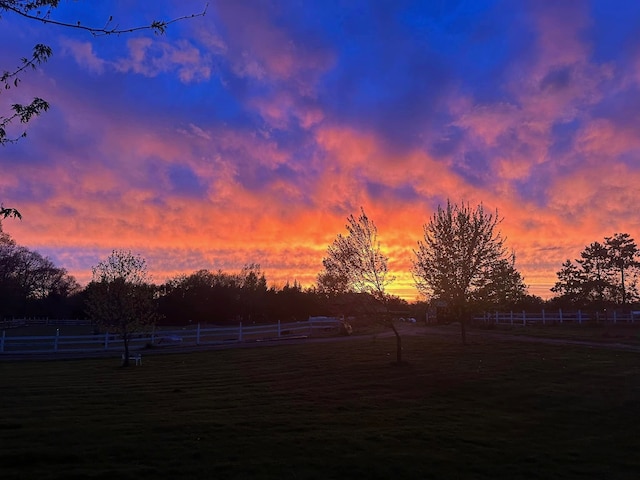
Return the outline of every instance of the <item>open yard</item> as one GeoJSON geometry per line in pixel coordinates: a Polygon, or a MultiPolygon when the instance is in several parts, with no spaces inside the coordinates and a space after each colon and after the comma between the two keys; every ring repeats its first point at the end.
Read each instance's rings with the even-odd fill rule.
{"type": "Polygon", "coordinates": [[[0,362],[0,474],[1,478],[60,479],[86,478],[117,479],[272,478],[276,479],[329,478],[506,478],[623,478],[636,479],[640,471],[640,354],[581,346],[561,346],[472,337],[472,344],[463,348],[457,336],[431,334],[404,338],[404,355],[410,366],[393,367],[394,338],[354,338],[339,342],[232,349],[188,354],[145,356],[143,366],[120,369],[117,358],[43,362],[0,362]]]}

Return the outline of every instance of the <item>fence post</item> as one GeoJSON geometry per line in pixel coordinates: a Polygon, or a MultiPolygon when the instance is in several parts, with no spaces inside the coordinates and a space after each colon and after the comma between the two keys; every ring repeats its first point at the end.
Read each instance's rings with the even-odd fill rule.
{"type": "Polygon", "coordinates": [[[616,310],[614,310],[613,313],[613,320],[614,324],[617,323],[617,317],[616,310]]]}
{"type": "Polygon", "coordinates": [[[5,330],[2,331],[2,336],[0,339],[0,353],[4,352],[5,334],[5,330]]]}
{"type": "Polygon", "coordinates": [[[510,322],[512,326],[514,322],[513,317],[513,311],[510,311],[510,322]]]}
{"type": "Polygon", "coordinates": [[[497,325],[499,322],[498,312],[496,310],[495,313],[495,321],[497,325]]]}
{"type": "Polygon", "coordinates": [[[238,342],[242,342],[242,322],[239,323],[238,341],[238,342]]]}
{"type": "Polygon", "coordinates": [[[578,310],[578,321],[581,326],[582,323],[582,315],[581,310],[578,310]]]}
{"type": "Polygon", "coordinates": [[[523,326],[526,326],[526,313],[523,309],[522,314],[523,326]]]}
{"type": "Polygon", "coordinates": [[[562,309],[559,309],[559,318],[561,325],[563,322],[562,309]]]}
{"type": "Polygon", "coordinates": [[[59,332],[59,328],[57,328],[54,342],[54,352],[57,352],[58,348],[59,332]]]}
{"type": "Polygon", "coordinates": [[[109,331],[105,332],[105,336],[104,349],[106,350],[108,349],[109,341],[109,334],[108,332],[109,331]]]}
{"type": "Polygon", "coordinates": [[[542,322],[544,326],[545,324],[545,311],[546,310],[542,309],[542,322]]]}
{"type": "Polygon", "coordinates": [[[200,324],[199,321],[197,325],[196,340],[196,345],[199,345],[200,343],[200,324]]]}
{"type": "Polygon", "coordinates": [[[280,337],[281,335],[281,323],[280,319],[278,319],[277,328],[277,336],[280,337]]]}
{"type": "Polygon", "coordinates": [[[151,344],[154,345],[155,343],[155,326],[154,324],[152,329],[151,336],[151,344]]]}

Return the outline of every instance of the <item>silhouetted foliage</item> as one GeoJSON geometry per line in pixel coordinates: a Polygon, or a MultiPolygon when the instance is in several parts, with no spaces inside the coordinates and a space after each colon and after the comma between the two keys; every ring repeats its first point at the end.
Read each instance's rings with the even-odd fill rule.
{"type": "Polygon", "coordinates": [[[386,288],[394,279],[388,272],[387,263],[388,259],[381,251],[380,244],[377,238],[377,227],[366,215],[363,208],[361,214],[357,219],[352,215],[348,216],[346,228],[348,233],[346,236],[339,234],[327,250],[327,255],[323,260],[324,271],[318,275],[318,288],[321,292],[330,294],[354,292],[361,293],[367,293],[382,301],[386,298],[386,288]]]}
{"type": "Polygon", "coordinates": [[[500,308],[512,308],[522,302],[526,294],[527,289],[522,277],[515,267],[515,254],[512,253],[509,258],[502,258],[484,267],[475,287],[470,293],[470,305],[472,311],[483,311],[500,308]]]}
{"type": "Polygon", "coordinates": [[[393,330],[397,344],[397,364],[402,363],[402,355],[401,338],[397,329],[393,322],[393,317],[388,306],[388,296],[385,289],[395,278],[389,274],[387,265],[388,259],[382,252],[377,235],[377,228],[372,220],[368,218],[362,207],[361,214],[357,219],[352,215],[348,216],[346,228],[348,233],[346,236],[339,234],[327,250],[327,255],[322,261],[324,269],[318,276],[318,290],[326,295],[335,302],[343,299],[350,294],[356,294],[351,308],[368,309],[370,315],[378,319],[393,330]]]}
{"type": "Polygon", "coordinates": [[[415,256],[412,269],[417,289],[429,299],[438,299],[446,303],[448,311],[460,322],[462,341],[466,344],[466,324],[474,301],[484,306],[488,304],[498,305],[505,301],[510,297],[517,297],[523,294],[525,290],[521,277],[515,268],[513,255],[509,258],[504,244],[504,240],[497,228],[500,221],[497,210],[494,215],[486,212],[481,204],[473,209],[467,204],[456,205],[447,200],[446,208],[439,206],[429,223],[424,225],[424,238],[418,242],[418,249],[414,251],[415,256]]]}
{"type": "Polygon", "coordinates": [[[575,263],[569,259],[564,262],[561,269],[556,274],[558,279],[551,291],[559,295],[555,298],[556,303],[563,304],[578,308],[590,307],[600,309],[615,305],[626,305],[640,300],[640,296],[638,292],[638,276],[640,272],[640,252],[634,240],[626,233],[617,233],[610,237],[605,237],[604,243],[594,242],[586,246],[575,263]]]}
{"type": "Polygon", "coordinates": [[[129,345],[130,337],[133,332],[148,330],[158,320],[157,304],[154,298],[156,293],[156,287],[151,284],[147,271],[146,262],[142,257],[134,255],[130,252],[115,250],[107,259],[101,262],[93,268],[93,280],[86,288],[87,313],[93,321],[107,331],[120,334],[123,340],[123,366],[129,366],[129,345]]]}
{"type": "MultiPolygon", "coordinates": [[[[6,208],[2,205],[0,205],[0,221],[3,219],[12,217],[15,218],[21,219],[22,217],[19,211],[13,208],[6,208]]],[[[1,229],[1,223],[0,225],[0,231],[1,229]]]]}
{"type": "Polygon", "coordinates": [[[66,270],[55,266],[51,260],[34,251],[22,246],[17,245],[9,235],[3,232],[0,223],[0,300],[0,318],[13,317],[54,316],[65,316],[71,309],[67,301],[69,297],[77,293],[80,287],[74,278],[67,274],[66,270]]]}

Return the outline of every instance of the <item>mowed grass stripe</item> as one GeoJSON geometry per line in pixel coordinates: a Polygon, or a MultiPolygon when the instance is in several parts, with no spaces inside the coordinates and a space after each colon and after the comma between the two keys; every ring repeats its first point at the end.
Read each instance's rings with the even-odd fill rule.
{"type": "Polygon", "coordinates": [[[143,367],[119,368],[117,359],[0,363],[3,386],[0,428],[2,478],[254,478],[635,478],[640,468],[636,430],[640,422],[640,358],[637,354],[580,347],[479,340],[464,348],[456,337],[405,337],[406,367],[393,366],[394,339],[356,339],[346,342],[224,350],[189,354],[145,356],[143,367]]]}

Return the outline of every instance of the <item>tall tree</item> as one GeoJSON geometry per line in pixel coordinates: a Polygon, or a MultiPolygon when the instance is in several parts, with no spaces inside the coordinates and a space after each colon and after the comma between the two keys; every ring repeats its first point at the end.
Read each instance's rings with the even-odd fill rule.
{"type": "Polygon", "coordinates": [[[79,286],[74,278],[68,274],[66,270],[55,266],[53,262],[39,253],[19,245],[7,234],[2,231],[2,226],[0,222],[0,300],[0,318],[4,316],[22,316],[46,314],[51,315],[60,313],[55,304],[59,306],[79,290],[79,286]],[[51,308],[51,311],[42,311],[46,307],[51,308]]]}
{"type": "Polygon", "coordinates": [[[495,213],[486,212],[482,204],[472,209],[468,204],[453,204],[448,200],[445,208],[440,205],[428,223],[424,225],[424,235],[422,240],[418,241],[418,249],[414,251],[412,270],[417,289],[428,298],[435,298],[446,301],[451,313],[460,321],[462,341],[466,344],[466,325],[470,302],[474,295],[491,285],[493,272],[506,272],[513,276],[517,272],[509,267],[505,242],[498,229],[500,220],[497,209],[495,213]]]}
{"type": "Polygon", "coordinates": [[[148,330],[158,319],[154,297],[156,289],[152,284],[147,272],[146,261],[141,257],[126,251],[114,250],[110,256],[92,269],[93,275],[92,281],[86,288],[87,302],[87,312],[90,318],[98,324],[109,331],[121,334],[123,341],[123,366],[129,366],[129,343],[132,332],[148,330]]]}
{"type": "MultiPolygon", "coordinates": [[[[605,237],[605,243],[612,268],[616,270],[620,276],[620,282],[619,284],[622,304],[626,306],[628,299],[628,279],[627,275],[630,269],[637,269],[640,265],[638,259],[640,256],[640,252],[635,242],[628,233],[616,233],[611,237],[605,237]]],[[[630,287],[635,292],[636,285],[633,280],[630,287]]]]}
{"type": "Polygon", "coordinates": [[[267,281],[265,275],[261,270],[260,264],[254,263],[249,263],[244,266],[239,276],[239,295],[242,319],[248,321],[264,320],[264,313],[267,290],[267,281]]]}
{"type": "MultiPolygon", "coordinates": [[[[388,257],[382,253],[376,227],[373,221],[369,219],[362,207],[359,218],[350,215],[347,220],[347,235],[339,234],[327,250],[327,255],[322,261],[324,269],[318,276],[318,286],[320,291],[333,294],[356,293],[367,294],[374,298],[383,308],[384,323],[392,329],[396,337],[397,351],[397,362],[402,364],[402,356],[401,337],[389,314],[387,304],[388,296],[385,289],[395,279],[388,271],[388,257]]],[[[376,316],[380,316],[380,312],[373,312],[376,316]]]]}
{"type": "Polygon", "coordinates": [[[363,208],[361,208],[361,214],[357,219],[352,215],[348,216],[346,228],[348,235],[339,234],[332,244],[328,247],[327,255],[323,260],[324,271],[320,274],[318,279],[321,290],[336,291],[340,293],[354,292],[371,294],[374,298],[383,301],[386,295],[386,287],[395,279],[389,274],[387,265],[388,259],[382,252],[377,236],[377,229],[373,221],[368,218],[363,208]]]}
{"type": "Polygon", "coordinates": [[[485,310],[489,308],[506,307],[511,307],[523,301],[527,294],[527,288],[520,273],[516,268],[515,263],[516,258],[514,252],[507,258],[503,258],[492,264],[485,267],[475,290],[471,294],[472,303],[481,309],[485,310]]]}
{"type": "Polygon", "coordinates": [[[582,279],[582,291],[584,296],[588,301],[595,302],[601,307],[604,303],[608,292],[614,289],[614,283],[611,273],[611,261],[608,248],[600,242],[593,242],[584,249],[581,253],[581,258],[575,261],[581,266],[580,278],[582,279]]]}
{"type": "Polygon", "coordinates": [[[610,237],[605,237],[604,243],[594,242],[586,246],[574,263],[568,259],[563,265],[561,270],[557,272],[558,279],[551,291],[559,294],[558,299],[568,301],[573,305],[578,307],[595,306],[600,309],[608,304],[619,305],[626,305],[630,300],[634,301],[638,300],[637,279],[640,268],[640,253],[633,239],[626,233],[621,234],[617,233],[610,237]]]}
{"type": "Polygon", "coordinates": [[[556,273],[558,280],[551,289],[551,291],[558,294],[560,298],[565,300],[574,306],[579,305],[584,298],[583,289],[583,275],[580,266],[569,259],[567,259],[562,265],[560,270],[556,273]]]}

